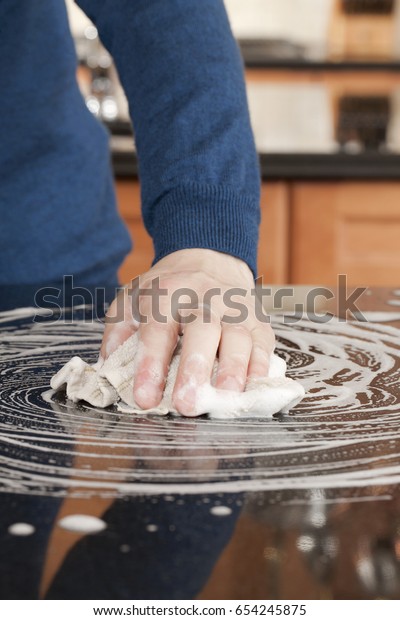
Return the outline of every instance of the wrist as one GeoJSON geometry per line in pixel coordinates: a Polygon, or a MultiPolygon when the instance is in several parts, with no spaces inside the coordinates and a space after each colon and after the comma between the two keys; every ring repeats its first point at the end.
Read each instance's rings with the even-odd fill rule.
{"type": "Polygon", "coordinates": [[[254,285],[254,280],[252,272],[249,266],[241,259],[230,254],[214,250],[202,248],[190,248],[176,251],[169,254],[158,261],[154,265],[158,270],[167,271],[193,271],[206,273],[218,280],[227,280],[243,281],[250,287],[254,285]]]}

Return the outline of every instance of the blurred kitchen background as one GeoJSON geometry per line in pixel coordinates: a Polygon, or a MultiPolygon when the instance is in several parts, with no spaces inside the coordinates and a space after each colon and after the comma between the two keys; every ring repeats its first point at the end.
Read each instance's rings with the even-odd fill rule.
{"type": "MultiPolygon", "coordinates": [[[[349,285],[400,286],[400,0],[225,0],[233,30],[241,48],[245,67],[251,117],[262,171],[262,218],[259,253],[259,272],[269,284],[336,284],[338,274],[347,274],[349,285]]],[[[148,268],[152,259],[152,243],[143,226],[140,214],[140,194],[134,145],[126,100],[110,56],[101,45],[95,28],[71,0],[66,0],[79,61],[78,79],[89,110],[109,127],[119,209],[134,239],[135,249],[121,267],[120,276],[124,283],[148,268]]]]}

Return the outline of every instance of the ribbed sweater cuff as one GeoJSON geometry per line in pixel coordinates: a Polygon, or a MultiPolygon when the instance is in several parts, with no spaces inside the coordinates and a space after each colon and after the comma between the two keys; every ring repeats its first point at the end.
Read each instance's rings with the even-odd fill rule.
{"type": "Polygon", "coordinates": [[[165,256],[175,251],[190,248],[199,248],[210,249],[230,254],[239,258],[246,262],[256,278],[259,213],[258,199],[244,195],[224,186],[214,185],[206,185],[191,183],[175,188],[162,197],[153,209],[150,226],[155,252],[153,264],[165,256]]]}

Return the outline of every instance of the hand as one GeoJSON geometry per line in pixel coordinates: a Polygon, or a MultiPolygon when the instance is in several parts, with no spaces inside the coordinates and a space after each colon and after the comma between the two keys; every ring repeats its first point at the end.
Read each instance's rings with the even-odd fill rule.
{"type": "Polygon", "coordinates": [[[183,415],[193,415],[197,388],[210,380],[215,358],[218,350],[219,365],[215,384],[217,388],[243,391],[247,377],[265,377],[268,373],[269,361],[275,342],[273,331],[265,315],[260,316],[260,304],[254,295],[255,287],[251,271],[243,261],[227,254],[205,249],[188,249],[175,252],[163,258],[148,271],[119,293],[107,313],[105,330],[100,354],[104,359],[137,330],[139,338],[139,357],[134,380],[134,399],[142,409],[154,408],[160,403],[171,358],[179,335],[183,334],[181,359],[173,394],[174,407],[183,415]],[[239,312],[237,302],[241,304],[239,312]]]}

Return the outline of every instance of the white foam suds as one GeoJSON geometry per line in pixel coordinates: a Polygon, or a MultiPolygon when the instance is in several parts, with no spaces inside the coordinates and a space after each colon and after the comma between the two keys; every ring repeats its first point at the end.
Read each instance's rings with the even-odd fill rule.
{"type": "MultiPolygon", "coordinates": [[[[115,404],[120,412],[135,414],[155,413],[163,415],[177,412],[173,398],[173,391],[177,377],[182,347],[181,338],[171,358],[161,402],[154,409],[144,410],[136,402],[136,398],[146,400],[147,390],[142,387],[137,389],[134,397],[134,378],[137,366],[137,358],[142,348],[137,332],[128,338],[102,365],[96,368],[80,357],[74,356],[51,378],[51,387],[56,390],[66,390],[67,397],[74,402],[84,401],[96,407],[105,408],[115,404]]],[[[279,412],[291,410],[304,396],[304,390],[300,383],[286,377],[286,362],[273,353],[270,358],[269,372],[268,376],[248,380],[243,392],[216,388],[213,383],[219,369],[217,360],[215,360],[211,381],[201,386],[193,373],[186,376],[186,383],[177,391],[177,398],[185,402],[189,393],[193,392],[195,397],[187,416],[194,417],[205,414],[214,419],[270,417],[279,412]]],[[[191,368],[203,369],[207,365],[205,355],[193,354],[189,358],[189,373],[191,368]]],[[[155,380],[163,377],[163,369],[161,363],[156,363],[149,371],[155,380]]]]}
{"type": "Polygon", "coordinates": [[[8,533],[9,533],[15,536],[19,536],[23,537],[32,535],[35,531],[35,527],[31,524],[22,522],[18,523],[15,523],[9,526],[8,529],[8,533]]]}
{"type": "MultiPolygon", "coordinates": [[[[273,319],[273,326],[278,338],[278,352],[287,362],[290,376],[301,382],[308,394],[291,412],[276,419],[229,420],[189,419],[153,416],[143,417],[71,402],[49,390],[50,377],[74,354],[96,362],[102,333],[102,323],[70,322],[32,322],[32,312],[0,315],[0,436],[4,446],[0,476],[0,492],[87,497],[100,494],[109,497],[140,495],[160,495],[170,502],[185,494],[237,493],[256,490],[379,488],[387,495],[393,485],[400,483],[400,330],[387,324],[332,321],[323,325],[302,319],[292,325],[286,324],[280,316],[273,319]]],[[[85,532],[85,522],[91,531],[103,530],[105,523],[87,515],[71,515],[73,531],[85,532]]]]}
{"type": "MultiPolygon", "coordinates": [[[[400,321],[400,314],[399,312],[373,311],[363,311],[362,316],[369,322],[379,322],[377,323],[387,322],[400,321]]],[[[395,305],[400,305],[400,301],[395,305]]],[[[390,299],[387,303],[391,303],[390,299]]]]}
{"type": "Polygon", "coordinates": [[[18,308],[8,311],[4,311],[0,313],[0,323],[5,323],[11,320],[19,319],[23,319],[28,317],[41,316],[52,316],[54,310],[35,307],[24,307],[22,308],[18,308]]]}
{"type": "Polygon", "coordinates": [[[72,532],[88,534],[98,533],[106,528],[106,523],[102,519],[90,515],[74,514],[75,515],[70,515],[63,518],[58,521],[58,526],[64,529],[72,532]]]}

